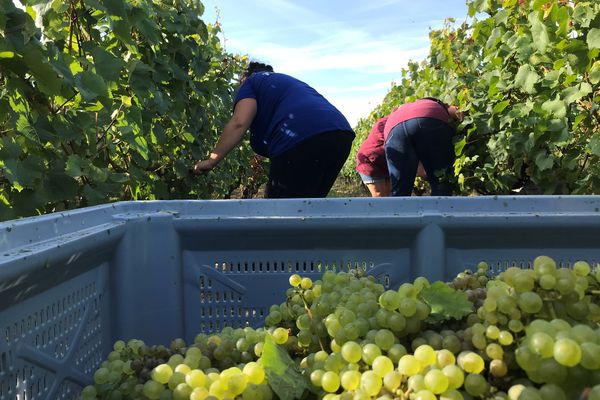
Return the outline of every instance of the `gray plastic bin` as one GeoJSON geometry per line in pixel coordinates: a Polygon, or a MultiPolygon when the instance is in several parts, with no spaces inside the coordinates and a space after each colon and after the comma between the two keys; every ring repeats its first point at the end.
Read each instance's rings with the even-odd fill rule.
{"type": "Polygon", "coordinates": [[[600,197],[535,197],[418,198],[285,200],[125,202],[0,223],[0,400],[74,399],[118,339],[140,338],[149,343],[167,343],[180,336],[189,341],[199,332],[219,331],[223,326],[261,326],[270,305],[281,302],[291,272],[318,278],[323,271],[361,267],[391,288],[421,275],[433,279],[447,279],[485,259],[496,273],[509,266],[528,267],[535,256],[547,253],[564,266],[582,258],[595,264],[600,258],[600,197]]]}

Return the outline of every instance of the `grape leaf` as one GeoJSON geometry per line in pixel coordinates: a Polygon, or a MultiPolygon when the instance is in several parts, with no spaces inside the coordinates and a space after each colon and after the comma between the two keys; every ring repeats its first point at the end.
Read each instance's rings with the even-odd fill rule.
{"type": "Polygon", "coordinates": [[[420,293],[421,300],[428,304],[431,309],[430,318],[437,321],[452,319],[460,319],[473,312],[473,304],[468,300],[467,295],[463,292],[457,291],[441,281],[435,281],[430,287],[422,289],[420,293]]]}
{"type": "Polygon", "coordinates": [[[301,373],[296,365],[287,352],[274,342],[268,334],[265,338],[265,342],[262,355],[260,360],[265,369],[269,384],[277,396],[282,400],[291,400],[301,398],[305,390],[309,389],[306,379],[301,373]]]}
{"type": "Polygon", "coordinates": [[[522,88],[525,92],[531,94],[535,93],[534,86],[539,80],[540,78],[534,69],[529,65],[522,65],[519,69],[515,78],[515,84],[522,88]]]}
{"type": "Polygon", "coordinates": [[[592,28],[588,33],[587,38],[587,42],[590,50],[600,48],[600,29],[596,28],[592,28]]]}

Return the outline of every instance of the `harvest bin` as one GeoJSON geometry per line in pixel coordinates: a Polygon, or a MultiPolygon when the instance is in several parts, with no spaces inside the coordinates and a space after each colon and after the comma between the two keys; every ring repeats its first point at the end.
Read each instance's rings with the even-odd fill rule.
{"type": "Polygon", "coordinates": [[[261,326],[271,304],[281,303],[291,273],[318,278],[323,271],[361,268],[378,277],[385,286],[394,287],[417,276],[446,280],[485,259],[495,274],[509,266],[529,267],[533,258],[542,253],[553,257],[564,267],[581,258],[595,264],[600,258],[600,196],[534,197],[417,198],[285,200],[122,202],[0,223],[0,400],[51,399],[74,399],[118,339],[139,338],[150,344],[167,343],[180,336],[191,342],[197,333],[217,331],[226,326],[261,326]]]}

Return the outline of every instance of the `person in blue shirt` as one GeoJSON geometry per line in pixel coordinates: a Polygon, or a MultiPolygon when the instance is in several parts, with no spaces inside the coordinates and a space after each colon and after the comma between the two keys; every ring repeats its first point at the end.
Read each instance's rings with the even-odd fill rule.
{"type": "Polygon", "coordinates": [[[288,75],[274,72],[271,66],[252,61],[242,78],[242,84],[235,98],[233,115],[225,127],[214,149],[207,159],[199,161],[193,166],[192,171],[197,174],[210,170],[234,148],[240,143],[246,131],[250,129],[250,144],[256,153],[270,159],[270,167],[266,193],[266,198],[315,198],[327,196],[349,154],[355,134],[343,114],[314,89],[305,83],[288,75]]]}

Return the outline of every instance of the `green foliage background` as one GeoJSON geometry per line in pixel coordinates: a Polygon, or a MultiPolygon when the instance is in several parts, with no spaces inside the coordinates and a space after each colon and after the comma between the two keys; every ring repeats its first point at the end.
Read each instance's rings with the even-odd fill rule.
{"type": "MultiPolygon", "coordinates": [[[[252,197],[264,179],[263,166],[245,142],[214,171],[196,178],[188,172],[194,160],[205,158],[230,115],[237,77],[247,60],[221,48],[219,23],[206,25],[201,19],[204,7],[199,0],[26,0],[25,11],[15,6],[12,0],[0,0],[0,220],[120,200],[157,199],[252,197]]],[[[459,129],[456,144],[456,194],[591,194],[600,192],[600,3],[594,1],[538,0],[467,0],[471,19],[462,25],[448,20],[444,28],[430,32],[431,52],[424,62],[411,62],[378,107],[356,127],[357,138],[341,176],[357,187],[361,185],[355,170],[355,154],[374,122],[400,104],[433,95],[457,106],[468,115],[459,129]]]]}
{"type": "Polygon", "coordinates": [[[220,29],[219,24],[207,25],[200,18],[205,8],[198,0],[26,0],[26,11],[16,8],[12,0],[0,0],[0,201],[0,219],[6,219],[119,200],[137,199],[208,198],[227,197],[243,183],[253,180],[252,153],[246,143],[212,173],[199,177],[192,176],[189,171],[193,161],[205,157],[214,144],[220,129],[230,116],[235,79],[246,63],[241,57],[228,54],[221,46],[218,36],[220,29]]]}
{"type": "Polygon", "coordinates": [[[532,0],[469,0],[467,4],[472,21],[458,25],[449,20],[444,28],[430,33],[431,48],[429,57],[421,63],[411,62],[402,72],[401,80],[392,87],[381,104],[372,111],[370,117],[359,121],[353,151],[343,170],[343,176],[351,180],[357,176],[354,171],[356,151],[377,119],[390,113],[393,107],[427,96],[435,96],[457,106],[467,114],[457,136],[455,172],[457,179],[455,192],[463,194],[600,194],[600,60],[600,3],[596,1],[532,0]]]}

